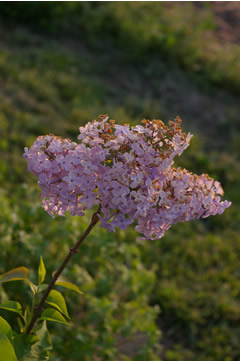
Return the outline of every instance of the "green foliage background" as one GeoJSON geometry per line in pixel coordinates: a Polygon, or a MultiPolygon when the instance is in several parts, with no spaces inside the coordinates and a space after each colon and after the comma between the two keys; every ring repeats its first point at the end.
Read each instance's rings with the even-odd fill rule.
{"type": "MultiPolygon", "coordinates": [[[[19,266],[27,266],[35,278],[41,254],[47,267],[48,279],[88,223],[91,215],[82,219],[73,217],[51,219],[40,207],[40,194],[35,177],[28,173],[26,163],[22,156],[24,146],[30,146],[38,135],[51,133],[76,140],[79,126],[106,112],[118,122],[135,124],[145,117],[166,120],[181,116],[184,130],[195,134],[191,146],[177,161],[179,165],[199,174],[207,173],[221,182],[225,190],[225,197],[234,203],[223,215],[173,226],[161,240],[141,242],[133,228],[111,234],[98,227],[90,234],[64,275],[84,291],[84,296],[64,291],[72,320],[68,326],[48,324],[53,336],[54,352],[51,360],[58,361],[158,361],[236,361],[240,359],[240,266],[239,205],[240,135],[239,106],[240,78],[240,45],[220,42],[216,34],[217,28],[211,4],[207,3],[198,8],[193,3],[139,2],[29,2],[12,3],[0,2],[0,13],[0,236],[1,240],[0,273],[19,266]]],[[[11,299],[27,302],[30,296],[27,286],[19,282],[6,284],[1,290],[1,302],[11,299]]],[[[0,314],[15,324],[15,316],[1,310],[0,314]]]]}

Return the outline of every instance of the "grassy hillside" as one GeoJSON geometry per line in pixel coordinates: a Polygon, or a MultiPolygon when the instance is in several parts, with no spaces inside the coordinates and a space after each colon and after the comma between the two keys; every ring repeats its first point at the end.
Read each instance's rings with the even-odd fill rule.
{"type": "MultiPolygon", "coordinates": [[[[1,248],[0,273],[21,265],[29,267],[34,277],[41,254],[45,260],[49,277],[89,221],[72,217],[52,220],[41,208],[40,194],[35,177],[28,173],[26,163],[22,156],[23,148],[31,145],[37,135],[51,133],[76,140],[79,126],[106,112],[119,123],[139,123],[142,118],[157,118],[167,121],[181,115],[184,130],[195,134],[191,145],[177,162],[197,174],[206,173],[220,181],[224,188],[226,198],[234,204],[221,216],[175,225],[161,240],[145,242],[139,240],[134,229],[113,234],[96,229],[83,246],[75,261],[66,271],[66,276],[77,283],[84,292],[84,296],[66,295],[73,320],[67,328],[52,326],[54,349],[52,360],[85,361],[153,361],[157,360],[178,361],[237,361],[240,357],[240,295],[239,266],[240,244],[239,227],[240,215],[239,170],[240,113],[239,96],[240,83],[239,60],[240,47],[236,39],[223,34],[224,9],[220,11],[218,5],[193,3],[112,2],[10,3],[1,2],[0,7],[0,195],[1,202],[0,227],[1,248]]],[[[28,290],[21,283],[6,285],[1,291],[1,302],[10,298],[17,300],[28,296],[28,290]]],[[[233,7],[232,12],[236,16],[237,10],[233,7]]]]}

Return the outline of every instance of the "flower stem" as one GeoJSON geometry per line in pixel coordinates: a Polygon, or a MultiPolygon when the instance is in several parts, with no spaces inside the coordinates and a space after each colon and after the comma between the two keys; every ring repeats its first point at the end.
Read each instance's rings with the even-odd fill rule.
{"type": "Polygon", "coordinates": [[[66,266],[69,262],[74,254],[78,252],[77,251],[79,247],[84,240],[91,231],[94,226],[98,223],[99,219],[98,215],[100,214],[100,205],[98,209],[93,215],[91,221],[88,227],[77,242],[76,243],[74,247],[70,249],[68,254],[59,268],[54,274],[47,288],[44,293],[40,302],[37,307],[36,307],[30,322],[26,331],[26,334],[30,334],[33,327],[36,321],[40,315],[42,311],[45,302],[50,292],[54,286],[56,281],[63,271],[66,266]]]}

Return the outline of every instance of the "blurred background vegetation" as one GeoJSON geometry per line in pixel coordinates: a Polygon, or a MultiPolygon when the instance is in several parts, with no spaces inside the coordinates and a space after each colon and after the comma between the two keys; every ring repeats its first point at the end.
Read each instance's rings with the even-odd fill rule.
{"type": "MultiPolygon", "coordinates": [[[[133,228],[111,234],[100,228],[94,230],[64,274],[84,291],[84,296],[65,292],[72,320],[67,327],[50,325],[53,336],[54,351],[51,361],[240,361],[240,237],[239,233],[240,169],[240,100],[240,2],[37,2],[0,2],[0,234],[1,242],[0,273],[21,265],[29,267],[34,279],[41,254],[45,260],[49,278],[88,223],[89,218],[68,217],[52,219],[41,209],[40,194],[35,177],[28,173],[26,163],[22,156],[24,146],[30,146],[38,135],[51,133],[76,140],[79,126],[107,112],[117,122],[137,124],[145,117],[161,119],[165,122],[179,115],[183,120],[183,129],[194,134],[191,145],[177,161],[179,165],[199,174],[207,173],[222,183],[226,198],[234,203],[223,215],[173,226],[161,240],[147,242],[139,240],[133,228]]],[[[3,286],[0,294],[2,302],[10,298],[28,301],[28,288],[19,281],[3,286]]],[[[15,318],[1,311],[11,321],[15,323],[15,318]]]]}

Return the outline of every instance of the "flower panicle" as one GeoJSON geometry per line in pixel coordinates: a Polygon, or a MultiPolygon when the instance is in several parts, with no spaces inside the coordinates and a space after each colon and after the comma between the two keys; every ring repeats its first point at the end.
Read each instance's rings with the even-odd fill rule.
{"type": "Polygon", "coordinates": [[[219,182],[215,181],[206,174],[198,175],[192,173],[185,169],[173,167],[174,159],[176,155],[180,156],[189,145],[192,135],[184,133],[181,128],[181,119],[178,117],[167,126],[160,120],[143,120],[141,125],[132,126],[128,124],[122,125],[117,124],[106,115],[100,115],[97,119],[79,128],[78,143],[51,134],[38,137],[30,148],[25,148],[24,156],[28,162],[28,170],[38,177],[38,183],[42,190],[43,208],[52,216],[57,215],[64,216],[67,211],[74,215],[82,216],[86,210],[97,204],[101,205],[101,226],[110,231],[114,231],[116,227],[124,229],[134,222],[136,230],[148,239],[160,238],[172,224],[193,219],[222,213],[232,203],[228,201],[222,201],[223,190],[219,182]]]}

